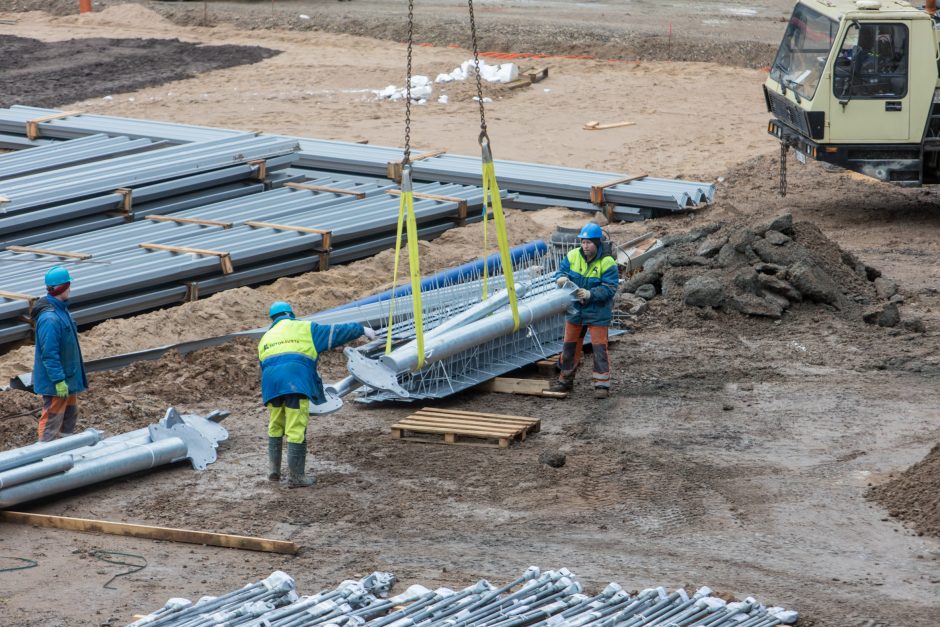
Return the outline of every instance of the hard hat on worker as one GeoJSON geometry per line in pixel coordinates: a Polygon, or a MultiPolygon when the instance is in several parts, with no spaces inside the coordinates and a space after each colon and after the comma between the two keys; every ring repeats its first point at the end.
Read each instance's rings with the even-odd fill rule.
{"type": "Polygon", "coordinates": [[[603,235],[601,227],[597,224],[589,221],[581,230],[578,235],[578,239],[601,239],[603,235]]]}
{"type": "Polygon", "coordinates": [[[55,266],[46,272],[45,277],[45,287],[53,287],[71,282],[71,278],[67,269],[62,266],[55,266]]]}
{"type": "Polygon", "coordinates": [[[293,319],[295,316],[291,306],[289,303],[282,301],[276,301],[269,307],[269,317],[273,320],[285,315],[286,315],[293,319]]]}

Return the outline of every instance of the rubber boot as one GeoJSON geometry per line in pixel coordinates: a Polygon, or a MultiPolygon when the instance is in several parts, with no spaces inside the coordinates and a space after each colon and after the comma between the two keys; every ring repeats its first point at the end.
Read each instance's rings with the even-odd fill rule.
{"type": "Polygon", "coordinates": [[[283,437],[269,437],[268,447],[269,467],[268,480],[276,482],[281,480],[282,449],[283,437]]]}
{"type": "Polygon", "coordinates": [[[295,488],[310,487],[316,483],[315,477],[305,475],[306,449],[306,443],[294,443],[288,442],[287,448],[288,458],[288,468],[289,472],[288,483],[288,488],[295,488]]]}
{"type": "Polygon", "coordinates": [[[607,399],[609,396],[609,388],[603,387],[594,387],[594,399],[607,399]]]}

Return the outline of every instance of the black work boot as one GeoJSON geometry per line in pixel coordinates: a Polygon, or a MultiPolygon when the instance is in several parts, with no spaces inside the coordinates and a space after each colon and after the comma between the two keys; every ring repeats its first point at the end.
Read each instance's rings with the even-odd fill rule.
{"type": "Polygon", "coordinates": [[[294,443],[288,442],[287,448],[288,458],[288,468],[289,472],[288,483],[288,488],[300,488],[313,486],[316,482],[316,478],[312,475],[308,477],[305,473],[306,451],[306,443],[294,443]]]}
{"type": "Polygon", "coordinates": [[[268,446],[269,467],[268,480],[276,482],[280,481],[281,475],[282,451],[282,437],[269,437],[268,446]]]}
{"type": "Polygon", "coordinates": [[[554,392],[570,392],[573,388],[573,380],[565,377],[561,377],[551,384],[549,391],[554,392]]]}

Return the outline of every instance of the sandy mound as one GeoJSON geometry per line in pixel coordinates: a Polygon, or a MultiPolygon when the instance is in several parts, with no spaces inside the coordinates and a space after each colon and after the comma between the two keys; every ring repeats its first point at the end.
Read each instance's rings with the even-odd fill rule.
{"type": "Polygon", "coordinates": [[[925,534],[940,537],[940,444],[936,444],[924,459],[903,472],[900,476],[884,484],[872,488],[867,496],[887,509],[890,515],[910,524],[921,535],[925,534]]]}
{"type": "Polygon", "coordinates": [[[117,26],[147,28],[151,28],[155,26],[173,26],[171,22],[158,13],[141,5],[132,3],[110,6],[102,10],[80,15],[63,17],[60,21],[103,26],[117,26]]]}

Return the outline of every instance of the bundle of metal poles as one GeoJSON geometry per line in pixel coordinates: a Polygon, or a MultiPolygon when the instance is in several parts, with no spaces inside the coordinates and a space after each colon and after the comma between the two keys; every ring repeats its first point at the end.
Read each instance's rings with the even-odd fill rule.
{"type": "MultiPolygon", "coordinates": [[[[515,197],[511,200],[525,206],[561,205],[589,211],[610,205],[614,215],[624,219],[641,219],[689,209],[713,199],[715,190],[713,184],[657,178],[641,175],[629,177],[624,174],[502,160],[498,160],[495,165],[502,187],[515,197]]],[[[68,114],[57,110],[16,106],[0,111],[0,132],[13,137],[26,134],[31,120],[40,120],[33,126],[43,138],[71,139],[97,133],[119,134],[129,137],[143,137],[175,143],[183,143],[231,137],[238,131],[88,114],[68,114]]],[[[294,137],[300,144],[298,167],[348,173],[384,177],[390,172],[390,164],[401,160],[401,150],[397,148],[294,137]]],[[[466,184],[477,184],[480,179],[480,158],[435,152],[415,152],[412,177],[417,181],[466,184]]]]}
{"type": "MultiPolygon", "coordinates": [[[[68,268],[73,278],[71,310],[79,324],[184,301],[218,291],[327,267],[328,263],[348,261],[372,255],[394,244],[399,198],[389,194],[392,184],[321,176],[307,185],[276,189],[163,215],[158,211],[134,222],[44,242],[38,247],[0,251],[0,284],[6,295],[0,295],[0,344],[28,337],[31,327],[21,319],[28,314],[31,299],[43,294],[42,274],[52,261],[68,268]],[[79,257],[55,257],[57,251],[79,257]]],[[[476,209],[482,205],[482,191],[478,187],[432,184],[415,185],[416,192],[434,196],[416,199],[415,211],[421,237],[432,238],[465,219],[479,220],[476,209]]]]}
{"type": "Polygon", "coordinates": [[[159,466],[188,459],[196,470],[202,470],[215,461],[217,444],[227,439],[227,431],[217,423],[227,416],[227,412],[214,412],[206,416],[187,414],[181,415],[171,407],[162,419],[150,426],[104,439],[102,432],[92,429],[49,442],[42,442],[0,453],[0,509],[159,466]]]}
{"type": "Polygon", "coordinates": [[[339,587],[310,596],[297,596],[293,579],[278,570],[267,579],[218,597],[205,597],[194,604],[185,599],[171,599],[161,608],[127,627],[209,627],[217,625],[256,627],[356,626],[375,627],[770,627],[797,622],[797,612],[763,605],[751,597],[739,602],[728,602],[712,596],[707,586],[690,595],[682,588],[669,592],[661,587],[630,593],[614,582],[595,595],[586,595],[574,574],[566,569],[543,572],[531,566],[519,577],[497,588],[484,579],[459,591],[444,588],[430,589],[415,584],[397,596],[384,598],[396,580],[390,573],[375,573],[359,581],[344,581],[339,587]]]}

